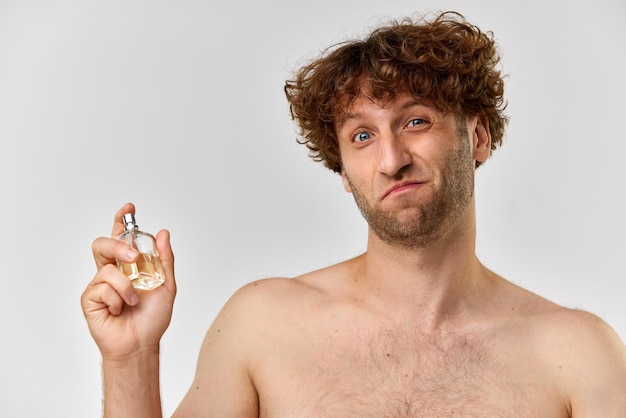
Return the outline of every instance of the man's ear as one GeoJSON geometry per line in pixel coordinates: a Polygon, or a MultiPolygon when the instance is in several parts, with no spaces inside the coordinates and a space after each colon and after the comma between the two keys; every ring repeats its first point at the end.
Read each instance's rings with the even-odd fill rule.
{"type": "Polygon", "coordinates": [[[346,192],[351,193],[353,193],[352,192],[347,176],[343,167],[341,169],[341,176],[344,188],[346,192]]]}
{"type": "Polygon", "coordinates": [[[491,135],[489,127],[489,122],[486,116],[482,115],[477,115],[475,118],[475,125],[473,131],[470,132],[472,136],[473,156],[474,160],[479,163],[484,163],[489,157],[491,153],[491,135]]]}

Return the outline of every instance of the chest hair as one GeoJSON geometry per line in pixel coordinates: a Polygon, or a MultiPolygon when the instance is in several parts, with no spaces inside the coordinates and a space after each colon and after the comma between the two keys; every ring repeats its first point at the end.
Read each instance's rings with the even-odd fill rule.
{"type": "Polygon", "coordinates": [[[471,335],[458,335],[444,334],[428,335],[417,332],[403,334],[387,329],[381,329],[376,333],[368,336],[354,335],[329,342],[308,366],[295,399],[299,399],[299,416],[348,417],[492,417],[523,416],[521,394],[511,385],[506,368],[493,355],[481,338],[471,335]]]}

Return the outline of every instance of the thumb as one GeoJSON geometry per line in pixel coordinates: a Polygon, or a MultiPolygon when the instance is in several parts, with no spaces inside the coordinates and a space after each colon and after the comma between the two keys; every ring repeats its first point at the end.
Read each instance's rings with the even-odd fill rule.
{"type": "Polygon", "coordinates": [[[164,229],[158,232],[156,236],[156,244],[160,259],[162,263],[166,279],[164,285],[171,289],[174,293],[176,291],[176,287],[174,267],[174,256],[170,242],[170,235],[169,231],[164,229]]]}

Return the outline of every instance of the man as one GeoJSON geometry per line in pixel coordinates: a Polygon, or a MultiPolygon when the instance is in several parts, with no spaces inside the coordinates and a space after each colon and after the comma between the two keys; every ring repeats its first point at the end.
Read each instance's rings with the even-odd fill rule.
{"type": "MultiPolygon", "coordinates": [[[[474,172],[501,142],[505,125],[502,77],[496,67],[499,60],[493,39],[455,14],[445,13],[431,21],[400,21],[374,31],[366,40],[342,44],[300,70],[284,87],[294,116],[313,157],[341,175],[346,191],[351,192],[369,227],[367,251],[356,258],[291,279],[277,278],[253,282],[235,293],[212,324],[202,345],[195,378],[174,416],[183,417],[626,417],[626,348],[607,324],[589,313],[564,308],[516,286],[488,270],[475,256],[474,172]]],[[[117,240],[99,237],[92,245],[98,272],[83,294],[82,305],[90,330],[103,356],[105,417],[152,417],[161,415],[159,392],[159,341],[170,320],[176,289],[168,231],[161,231],[156,237],[167,278],[163,287],[138,294],[115,266],[115,258],[131,262],[138,256],[117,240]]],[[[122,214],[136,209],[128,203],[115,216],[113,237],[122,232],[122,214]]]]}

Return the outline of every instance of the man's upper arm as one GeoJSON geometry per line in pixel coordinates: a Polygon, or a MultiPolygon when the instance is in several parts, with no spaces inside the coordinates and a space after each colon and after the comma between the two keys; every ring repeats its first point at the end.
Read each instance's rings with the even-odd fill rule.
{"type": "Polygon", "coordinates": [[[191,417],[259,417],[258,396],[250,375],[250,360],[255,344],[253,331],[257,328],[254,317],[259,314],[254,310],[249,293],[245,287],[233,295],[223,308],[206,334],[200,352],[194,380],[183,400],[173,416],[178,418],[191,417]]]}
{"type": "Polygon", "coordinates": [[[580,331],[573,347],[574,356],[573,373],[570,391],[573,418],[621,418],[626,417],[626,347],[617,334],[603,321],[589,313],[580,313],[579,322],[575,325],[580,331]]]}

